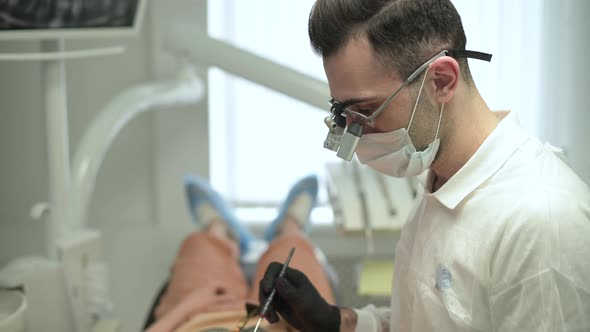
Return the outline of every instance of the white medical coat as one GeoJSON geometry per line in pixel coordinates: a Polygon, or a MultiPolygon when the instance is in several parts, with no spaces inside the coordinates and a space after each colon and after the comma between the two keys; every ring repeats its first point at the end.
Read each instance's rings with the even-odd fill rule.
{"type": "Polygon", "coordinates": [[[356,310],[358,317],[357,331],[426,332],[500,331],[531,332],[590,331],[590,189],[548,147],[527,135],[520,129],[516,115],[511,112],[502,121],[471,158],[450,180],[434,193],[422,193],[402,232],[395,253],[395,268],[390,309],[371,306],[356,310]]]}

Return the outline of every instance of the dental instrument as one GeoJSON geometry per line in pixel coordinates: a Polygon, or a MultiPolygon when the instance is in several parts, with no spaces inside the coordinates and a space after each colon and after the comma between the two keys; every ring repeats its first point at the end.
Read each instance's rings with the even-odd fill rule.
{"type": "MultiPolygon", "coordinates": [[[[260,324],[265,316],[266,313],[276,293],[276,284],[273,288],[273,289],[265,303],[260,313],[259,319],[255,327],[254,332],[258,330],[260,324]]],[[[293,246],[290,251],[288,256],[278,276],[278,278],[279,278],[283,277],[286,272],[286,269],[294,253],[295,249],[293,246]]]]}

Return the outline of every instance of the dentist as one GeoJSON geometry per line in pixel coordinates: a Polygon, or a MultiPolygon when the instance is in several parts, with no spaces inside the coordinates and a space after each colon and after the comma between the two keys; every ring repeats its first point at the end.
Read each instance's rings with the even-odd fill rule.
{"type": "Polygon", "coordinates": [[[383,173],[398,177],[415,176],[427,171],[426,184],[403,229],[395,250],[395,269],[390,308],[378,308],[372,305],[357,309],[338,307],[327,303],[304,274],[289,267],[284,277],[278,278],[281,263],[271,263],[260,283],[260,304],[264,302],[276,284],[277,294],[267,318],[271,322],[278,322],[280,316],[301,331],[401,331],[405,332],[442,331],[590,331],[590,189],[550,148],[522,131],[514,111],[491,111],[479,93],[470,73],[467,58],[490,61],[492,55],[466,50],[466,39],[460,17],[450,0],[317,0],[309,16],[309,34],[313,50],[322,57],[332,96],[331,116],[325,120],[332,133],[344,133],[342,138],[330,134],[324,145],[348,161],[354,152],[361,162],[383,173]]]}

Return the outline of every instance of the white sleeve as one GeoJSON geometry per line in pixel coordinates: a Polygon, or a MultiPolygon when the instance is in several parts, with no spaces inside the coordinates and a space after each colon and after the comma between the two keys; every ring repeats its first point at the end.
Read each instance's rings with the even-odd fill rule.
{"type": "Polygon", "coordinates": [[[494,330],[500,332],[518,331],[527,332],[579,332],[590,331],[590,292],[574,280],[570,279],[558,271],[549,269],[512,285],[491,297],[491,317],[495,324],[494,330]]]}
{"type": "Polygon", "coordinates": [[[590,256],[590,200],[587,192],[579,192],[579,196],[584,200],[576,199],[569,192],[558,195],[537,195],[538,201],[534,207],[526,206],[522,210],[527,212],[526,216],[512,218],[509,228],[505,230],[491,265],[491,272],[493,287],[490,291],[490,312],[494,331],[503,332],[512,331],[533,332],[573,332],[590,331],[590,266],[587,261],[590,256]]]}
{"type": "Polygon", "coordinates": [[[357,321],[356,332],[389,332],[390,320],[390,309],[383,307],[376,307],[373,305],[369,305],[361,309],[354,309],[357,315],[357,321]]]}

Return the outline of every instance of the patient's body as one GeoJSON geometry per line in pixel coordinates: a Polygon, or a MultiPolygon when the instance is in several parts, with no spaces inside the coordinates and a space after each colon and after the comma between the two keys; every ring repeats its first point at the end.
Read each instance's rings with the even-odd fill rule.
{"type": "MultiPolygon", "coordinates": [[[[258,295],[259,281],[263,276],[267,266],[273,261],[284,262],[291,248],[296,248],[289,266],[303,271],[310,279],[324,298],[334,304],[334,297],[331,284],[323,266],[317,258],[315,248],[302,230],[304,222],[299,221],[296,213],[286,213],[277,225],[275,232],[267,248],[258,261],[252,284],[248,285],[247,278],[240,265],[240,250],[239,241],[227,222],[217,214],[206,211],[200,215],[210,216],[208,221],[203,225],[203,229],[192,233],[187,236],[180,247],[171,270],[171,276],[167,287],[155,309],[155,323],[148,328],[148,332],[165,331],[181,331],[185,332],[208,331],[234,331],[239,322],[247,316],[246,303],[258,305],[258,295]]],[[[264,320],[259,331],[296,331],[282,321],[272,326],[264,320]]],[[[254,327],[259,317],[254,315],[241,330],[247,331],[254,327]]],[[[296,198],[292,203],[298,204],[296,198]]]]}
{"type": "MultiPolygon", "coordinates": [[[[147,331],[205,331],[215,328],[225,328],[232,332],[240,320],[246,316],[246,302],[258,304],[258,282],[262,277],[267,266],[273,261],[284,262],[291,247],[297,248],[289,266],[305,272],[324,297],[334,304],[334,297],[330,283],[324,269],[316,257],[314,247],[300,229],[297,222],[286,220],[282,226],[280,233],[271,243],[259,261],[253,284],[250,288],[239,263],[239,253],[237,245],[227,234],[225,223],[215,221],[204,231],[190,234],[183,242],[171,270],[172,274],[169,286],[156,309],[156,323],[147,331]]],[[[292,331],[289,327],[280,323],[269,327],[264,321],[262,327],[267,331],[292,331]]],[[[244,329],[255,325],[257,317],[253,317],[244,329]]]]}

